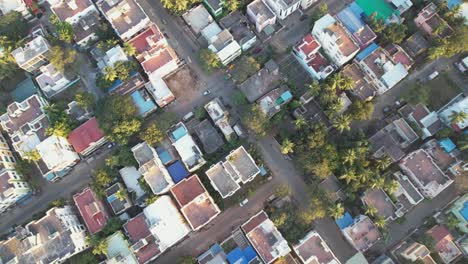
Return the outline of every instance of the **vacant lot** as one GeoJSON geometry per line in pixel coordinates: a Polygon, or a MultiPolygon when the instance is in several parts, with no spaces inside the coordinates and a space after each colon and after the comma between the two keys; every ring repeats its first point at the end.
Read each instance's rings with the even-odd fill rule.
{"type": "Polygon", "coordinates": [[[437,110],[445,105],[452,99],[457,95],[463,91],[458,87],[456,83],[452,81],[446,73],[441,73],[439,76],[423,85],[430,89],[429,108],[433,110],[437,110]]]}
{"type": "Polygon", "coordinates": [[[200,95],[201,87],[198,83],[196,76],[194,76],[192,72],[189,68],[185,66],[179,70],[175,73],[171,75],[165,80],[169,88],[177,99],[178,103],[184,104],[189,102],[195,98],[200,95]]]}

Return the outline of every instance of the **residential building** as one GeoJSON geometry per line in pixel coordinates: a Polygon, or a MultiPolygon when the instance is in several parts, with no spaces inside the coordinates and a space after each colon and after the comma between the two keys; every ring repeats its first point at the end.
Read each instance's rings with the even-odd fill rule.
{"type": "Polygon", "coordinates": [[[240,185],[233,177],[229,169],[229,165],[225,162],[220,161],[209,168],[205,173],[209,179],[214,189],[219,192],[222,198],[226,198],[232,195],[240,189],[240,185]]]}
{"type": "Polygon", "coordinates": [[[19,67],[29,72],[33,72],[43,65],[47,63],[47,57],[50,47],[48,43],[44,37],[39,35],[27,43],[23,46],[16,49],[11,52],[11,54],[15,60],[19,67]]]}
{"type": "Polygon", "coordinates": [[[373,43],[356,55],[355,61],[362,70],[375,85],[379,94],[383,94],[395,86],[399,82],[407,76],[408,72],[403,64],[399,63],[395,63],[389,54],[385,50],[374,43],[373,43]]]}
{"type": "Polygon", "coordinates": [[[352,59],[359,51],[359,46],[345,27],[331,15],[327,14],[315,22],[312,31],[313,36],[321,45],[324,51],[336,66],[340,67],[352,59]]]}
{"type": "Polygon", "coordinates": [[[137,109],[138,115],[142,117],[146,117],[157,109],[157,106],[153,100],[148,90],[146,90],[144,86],[142,89],[137,89],[130,93],[130,97],[135,105],[137,109]]]}
{"type": "Polygon", "coordinates": [[[468,118],[458,122],[454,122],[453,119],[452,121],[454,113],[458,113],[462,112],[464,113],[468,113],[468,97],[464,97],[463,95],[459,95],[450,102],[449,104],[438,111],[439,116],[445,124],[451,127],[455,130],[457,131],[461,131],[468,127],[468,118]]]}
{"type": "Polygon", "coordinates": [[[210,117],[215,124],[221,131],[226,139],[226,140],[230,140],[232,137],[234,133],[234,131],[230,124],[229,125],[228,113],[224,106],[219,98],[215,98],[206,104],[204,107],[210,117]]]}
{"type": "Polygon", "coordinates": [[[402,44],[405,51],[413,58],[415,58],[427,50],[430,46],[430,41],[426,40],[422,33],[418,31],[406,39],[402,44]]]}
{"type": "Polygon", "coordinates": [[[332,126],[327,117],[321,109],[320,107],[314,99],[309,92],[305,92],[300,98],[302,105],[294,110],[293,114],[296,119],[303,118],[307,120],[310,124],[323,123],[327,128],[332,126]]]}
{"type": "Polygon", "coordinates": [[[301,0],[265,0],[266,3],[276,15],[280,20],[283,20],[295,11],[299,9],[301,2],[301,0]]]}
{"type": "Polygon", "coordinates": [[[273,60],[269,60],[269,61],[265,63],[264,67],[255,74],[250,77],[238,86],[238,87],[243,93],[246,97],[248,101],[252,103],[259,99],[263,95],[272,90],[278,85],[280,84],[281,75],[280,75],[278,66],[273,60]]]}
{"type": "Polygon", "coordinates": [[[408,10],[413,4],[411,0],[391,0],[390,2],[392,6],[396,8],[400,14],[402,14],[408,10]]]}
{"type": "Polygon", "coordinates": [[[91,0],[48,0],[49,4],[50,2],[52,12],[54,13],[61,22],[66,22],[73,25],[77,23],[84,17],[91,13],[96,13],[98,12],[96,8],[91,0]]]}
{"type": "Polygon", "coordinates": [[[324,179],[318,184],[319,188],[326,191],[328,196],[332,202],[341,201],[342,201],[346,199],[346,194],[344,188],[340,185],[339,181],[335,175],[330,175],[330,176],[324,179]]]}
{"type": "Polygon", "coordinates": [[[144,29],[150,24],[150,20],[145,13],[138,3],[134,0],[99,0],[95,3],[101,11],[104,16],[110,23],[114,29],[117,35],[124,41],[128,40],[144,29]]]}
{"type": "Polygon", "coordinates": [[[117,182],[105,190],[105,193],[106,199],[112,210],[115,215],[117,215],[121,214],[132,206],[131,202],[128,195],[126,191],[123,187],[121,183],[117,182]]]}
{"type": "Polygon", "coordinates": [[[390,2],[393,0],[374,0],[370,1],[366,0],[357,0],[355,1],[364,12],[365,16],[368,17],[375,13],[375,17],[378,19],[381,19],[385,21],[385,23],[402,23],[402,18],[400,17],[400,13],[390,2]]]}
{"type": "Polygon", "coordinates": [[[112,95],[112,94],[125,95],[129,95],[135,91],[145,89],[146,80],[143,77],[140,73],[136,72],[132,73],[130,73],[130,78],[124,81],[119,80],[121,79],[116,79],[112,85],[106,89],[107,92],[112,95]]]}
{"type": "Polygon", "coordinates": [[[203,3],[212,15],[216,18],[220,17],[221,16],[223,12],[224,0],[203,0],[203,3]]]}
{"type": "Polygon", "coordinates": [[[412,242],[414,243],[407,245],[406,249],[403,250],[400,254],[401,256],[407,260],[409,260],[414,262],[419,260],[427,264],[436,264],[436,263],[429,253],[431,253],[429,249],[424,245],[416,242],[412,242]]]}
{"type": "Polygon", "coordinates": [[[23,0],[0,0],[0,11],[2,15],[6,15],[11,12],[15,11],[20,13],[26,18],[31,18],[32,14],[28,11],[27,5],[25,4],[23,0]]]}
{"type": "Polygon", "coordinates": [[[382,255],[381,255],[376,259],[371,263],[373,264],[396,264],[396,262],[395,262],[388,256],[384,254],[382,255]]]}
{"type": "Polygon", "coordinates": [[[40,67],[39,69],[41,73],[40,75],[36,77],[36,81],[46,97],[50,98],[56,95],[62,91],[68,88],[71,84],[76,82],[69,79],[61,72],[56,69],[52,64],[48,64],[40,67]]]}
{"type": "Polygon", "coordinates": [[[356,2],[353,2],[336,14],[336,17],[346,28],[352,35],[361,48],[365,48],[375,40],[377,36],[369,26],[365,22],[363,18],[365,17],[364,11],[361,8],[356,2]]]}
{"type": "Polygon", "coordinates": [[[97,36],[96,32],[98,32],[99,26],[101,24],[100,17],[98,12],[92,12],[79,19],[77,23],[73,25],[74,39],[77,45],[82,48],[86,48],[91,46],[94,42],[98,40],[98,36],[97,36]]]}
{"type": "Polygon", "coordinates": [[[101,50],[95,52],[93,51],[91,52],[95,59],[96,59],[98,68],[102,71],[103,71],[105,67],[114,67],[117,62],[126,61],[130,60],[129,59],[127,55],[123,49],[120,45],[117,45],[112,48],[106,51],[101,54],[101,50]]]}
{"type": "Polygon", "coordinates": [[[199,35],[203,29],[207,27],[210,24],[214,22],[214,21],[213,17],[209,14],[208,10],[202,5],[201,4],[199,5],[194,7],[188,11],[183,14],[182,16],[184,20],[190,27],[195,34],[195,35],[199,35]]]}
{"type": "Polygon", "coordinates": [[[79,221],[76,214],[70,205],[62,207],[54,207],[48,210],[42,218],[29,222],[24,228],[20,226],[16,228],[16,235],[0,242],[0,263],[62,263],[71,257],[87,249],[86,234],[85,228],[79,221]]]}
{"type": "Polygon", "coordinates": [[[351,93],[359,98],[359,99],[368,101],[373,99],[376,94],[377,89],[364,72],[360,68],[357,64],[353,62],[352,64],[347,65],[343,68],[341,72],[344,76],[352,79],[354,83],[352,90],[351,88],[351,93]]]}
{"type": "Polygon", "coordinates": [[[167,170],[160,159],[155,149],[145,142],[143,142],[138,144],[131,149],[134,155],[135,159],[138,163],[139,167],[138,171],[142,174],[146,182],[152,190],[154,194],[162,194],[168,192],[169,190],[174,184],[167,170]]]}
{"type": "Polygon", "coordinates": [[[350,258],[344,263],[346,264],[369,264],[369,263],[363,253],[358,251],[357,253],[356,253],[350,258]]]}
{"type": "Polygon", "coordinates": [[[409,178],[409,177],[399,171],[394,173],[394,176],[398,183],[398,187],[392,194],[395,198],[397,202],[397,206],[401,208],[402,212],[408,212],[411,208],[415,206],[424,200],[424,197],[413,184],[409,178]]]}
{"type": "Polygon", "coordinates": [[[302,10],[304,10],[308,8],[318,1],[319,0],[301,0],[301,5],[300,3],[302,10]]]}
{"type": "Polygon", "coordinates": [[[238,42],[242,49],[242,51],[246,51],[250,49],[257,41],[257,37],[253,31],[250,28],[247,18],[239,11],[237,10],[233,12],[222,18],[219,22],[221,26],[225,29],[229,30],[235,40],[238,42]]]}
{"type": "Polygon", "coordinates": [[[290,102],[293,97],[290,91],[286,85],[282,85],[279,87],[274,89],[263,96],[259,99],[257,101],[260,107],[260,109],[267,117],[271,118],[280,111],[282,106],[290,102]]]}
{"type": "Polygon", "coordinates": [[[93,235],[102,230],[106,226],[109,216],[101,200],[98,199],[90,188],[88,186],[80,192],[73,195],[73,200],[81,215],[90,234],[93,235]]]}
{"type": "Polygon", "coordinates": [[[0,133],[0,171],[7,170],[14,170],[16,165],[16,161],[10,148],[4,136],[0,133]]]}
{"type": "Polygon", "coordinates": [[[169,132],[169,137],[173,145],[177,151],[182,160],[182,161],[189,172],[193,172],[205,164],[206,162],[203,158],[203,154],[192,138],[184,124],[181,122],[172,127],[169,132]]]}
{"type": "Polygon", "coordinates": [[[366,207],[374,207],[377,211],[379,216],[383,217],[387,221],[391,221],[403,215],[399,208],[395,205],[391,199],[384,190],[380,189],[367,189],[364,193],[361,199],[363,203],[366,207]]]}
{"type": "Polygon", "coordinates": [[[296,253],[300,259],[304,264],[340,264],[340,261],[336,258],[334,254],[328,245],[316,231],[310,231],[305,237],[300,240],[298,244],[293,247],[296,253]]]}
{"type": "Polygon", "coordinates": [[[321,47],[320,43],[314,39],[311,34],[308,34],[302,38],[302,39],[293,49],[293,54],[294,56],[306,70],[315,80],[322,80],[328,77],[334,70],[333,66],[327,60],[319,51],[321,47]]]}
{"type": "Polygon", "coordinates": [[[413,107],[412,106],[412,111],[406,117],[415,124],[416,124],[422,133],[422,139],[424,139],[435,135],[439,131],[445,127],[444,123],[440,119],[436,112],[431,112],[424,104],[419,104],[413,107]]]}
{"type": "Polygon", "coordinates": [[[147,55],[147,59],[141,63],[143,68],[148,75],[156,75],[162,78],[172,73],[178,69],[178,58],[174,51],[170,47],[166,46],[158,49],[157,51],[153,51],[152,55],[147,55]]]}
{"type": "Polygon", "coordinates": [[[354,218],[350,225],[341,230],[343,234],[350,244],[354,246],[356,250],[363,252],[367,251],[371,247],[380,240],[381,236],[380,232],[375,226],[371,219],[364,215],[359,215],[358,217],[354,218]]]}
{"type": "Polygon", "coordinates": [[[7,209],[16,204],[30,196],[31,190],[27,182],[22,179],[20,175],[19,176],[15,170],[2,169],[0,166],[0,214],[4,213],[7,209]]]}
{"type": "Polygon", "coordinates": [[[131,250],[128,242],[121,231],[117,231],[117,232],[106,238],[106,242],[107,248],[105,254],[107,258],[105,261],[101,262],[101,264],[137,264],[138,262],[135,256],[131,250]]]}
{"type": "Polygon", "coordinates": [[[97,119],[93,117],[73,130],[68,137],[68,141],[73,147],[75,151],[79,154],[83,156],[88,156],[108,142],[104,132],[100,128],[97,119]]]}
{"type": "Polygon", "coordinates": [[[442,171],[447,172],[457,163],[456,155],[453,151],[456,147],[452,141],[448,138],[440,140],[432,139],[424,143],[421,147],[423,149],[430,155],[434,162],[442,171]],[[447,149],[448,146],[451,149],[447,149]]]}
{"type": "Polygon", "coordinates": [[[145,83],[145,87],[148,92],[152,95],[156,102],[159,107],[163,107],[174,101],[176,99],[174,95],[167,85],[166,83],[161,77],[152,75],[149,78],[149,82],[145,83]]]}
{"type": "Polygon", "coordinates": [[[251,181],[260,173],[260,169],[256,164],[254,159],[252,157],[246,150],[243,146],[242,146],[232,151],[229,155],[225,156],[228,163],[232,169],[234,179],[239,179],[244,184],[251,181]]]}
{"type": "Polygon", "coordinates": [[[468,194],[465,194],[458,199],[451,205],[449,209],[451,213],[455,216],[458,221],[458,222],[457,226],[460,231],[466,234],[468,234],[468,194]]]}
{"type": "Polygon", "coordinates": [[[178,210],[172,199],[167,194],[159,197],[156,201],[144,208],[143,212],[128,221],[124,224],[124,228],[132,244],[131,248],[138,260],[138,263],[148,263],[154,260],[161,254],[188,235],[191,230],[178,210]]]}
{"type": "Polygon", "coordinates": [[[429,198],[433,198],[436,196],[451,184],[453,183],[453,180],[448,177],[437,165],[432,157],[423,149],[419,149],[409,154],[403,159],[400,161],[399,166],[408,177],[412,180],[414,184],[425,197],[429,198]]]}
{"type": "Polygon", "coordinates": [[[208,119],[204,119],[196,125],[194,127],[194,131],[200,142],[205,153],[210,154],[214,153],[225,144],[221,136],[215,128],[208,119]]]}
{"type": "Polygon", "coordinates": [[[139,180],[142,175],[135,167],[131,166],[132,167],[125,167],[119,170],[119,173],[123,180],[127,190],[131,193],[133,198],[134,198],[135,203],[140,204],[144,202],[144,199],[146,195],[146,193],[142,188],[140,184],[139,180]]]}
{"type": "Polygon", "coordinates": [[[209,223],[220,214],[220,210],[201,182],[197,175],[192,175],[191,177],[183,179],[171,188],[171,192],[176,201],[179,206],[181,211],[191,228],[195,231],[199,230],[209,223]]]}
{"type": "Polygon", "coordinates": [[[272,263],[279,258],[287,255],[291,250],[287,242],[264,211],[260,211],[246,222],[241,227],[249,241],[255,249],[263,262],[267,264],[272,263]]]}
{"type": "Polygon", "coordinates": [[[395,120],[368,139],[372,147],[373,157],[378,159],[387,156],[394,162],[399,160],[404,157],[405,154],[403,150],[407,148],[419,138],[418,136],[403,118],[395,120]]]}
{"type": "Polygon", "coordinates": [[[256,0],[247,5],[247,15],[250,21],[255,24],[256,31],[260,33],[264,31],[268,33],[272,34],[274,30],[274,26],[276,22],[276,16],[274,12],[270,8],[263,0],[256,0]]]}
{"type": "Polygon", "coordinates": [[[410,55],[400,46],[396,44],[390,43],[384,47],[385,50],[391,58],[396,64],[401,63],[408,70],[411,68],[414,62],[410,55]]]}
{"type": "Polygon", "coordinates": [[[443,262],[448,264],[451,263],[463,255],[461,251],[458,247],[454,241],[454,237],[446,227],[442,225],[436,225],[426,232],[427,234],[432,237],[435,243],[435,249],[441,258],[443,262]]]}
{"type": "Polygon", "coordinates": [[[227,65],[242,54],[242,50],[240,46],[227,29],[222,30],[215,21],[203,29],[201,33],[205,38],[208,43],[208,47],[212,52],[216,54],[218,58],[223,65],[227,65]]]}
{"type": "Polygon", "coordinates": [[[414,21],[417,27],[421,29],[426,35],[433,37],[439,37],[443,38],[448,36],[453,33],[453,30],[448,23],[441,18],[438,14],[438,9],[435,3],[431,2],[420,11],[414,21]]]}
{"type": "Polygon", "coordinates": [[[65,112],[72,120],[80,122],[84,122],[92,118],[92,111],[86,107],[82,107],[74,100],[67,104],[67,109],[65,109],[65,112]]]}

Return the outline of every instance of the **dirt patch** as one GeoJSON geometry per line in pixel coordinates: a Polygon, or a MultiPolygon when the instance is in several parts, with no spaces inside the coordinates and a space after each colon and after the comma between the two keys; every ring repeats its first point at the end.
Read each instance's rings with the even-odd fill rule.
{"type": "Polygon", "coordinates": [[[189,67],[185,66],[173,74],[165,80],[169,88],[175,96],[177,101],[182,104],[189,103],[193,98],[197,98],[200,94],[202,89],[200,84],[197,78],[190,69],[189,67]]]}

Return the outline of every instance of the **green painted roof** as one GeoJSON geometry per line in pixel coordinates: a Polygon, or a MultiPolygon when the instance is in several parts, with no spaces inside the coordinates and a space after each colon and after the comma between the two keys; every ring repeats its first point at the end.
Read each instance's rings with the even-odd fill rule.
{"type": "Polygon", "coordinates": [[[376,12],[377,14],[377,18],[382,18],[382,19],[386,20],[390,17],[395,13],[399,15],[397,11],[398,10],[393,9],[385,0],[356,0],[356,2],[362,9],[367,16],[369,16],[373,13],[376,12]]]}

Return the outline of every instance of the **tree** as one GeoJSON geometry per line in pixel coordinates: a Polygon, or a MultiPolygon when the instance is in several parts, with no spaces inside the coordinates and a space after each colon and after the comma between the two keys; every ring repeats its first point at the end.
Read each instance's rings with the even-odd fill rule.
{"type": "Polygon", "coordinates": [[[281,146],[281,153],[286,155],[294,152],[294,149],[295,145],[291,140],[287,139],[284,139],[281,146]]]}
{"type": "Polygon", "coordinates": [[[259,104],[255,104],[250,107],[249,111],[245,114],[244,113],[243,119],[245,126],[252,131],[258,136],[265,136],[270,126],[270,124],[268,118],[265,113],[261,110],[259,104]]]}
{"type": "Polygon", "coordinates": [[[123,120],[117,123],[116,124],[112,129],[111,135],[108,136],[112,139],[112,140],[121,144],[125,145],[127,144],[130,137],[135,134],[139,132],[141,127],[142,123],[140,119],[133,118],[128,120],[123,120]]]}
{"type": "Polygon", "coordinates": [[[401,23],[402,24],[394,23],[390,23],[385,29],[383,32],[383,38],[385,42],[399,44],[403,41],[406,37],[407,26],[405,24],[401,23]]]}
{"type": "Polygon", "coordinates": [[[77,60],[77,52],[74,50],[66,48],[64,48],[60,46],[54,46],[50,49],[48,57],[50,63],[59,71],[63,73],[67,70],[71,70],[75,65],[75,63],[77,60]]]}
{"type": "Polygon", "coordinates": [[[372,206],[367,206],[365,209],[365,214],[371,216],[375,216],[378,212],[376,208],[372,206]]]}
{"type": "Polygon", "coordinates": [[[87,109],[93,109],[96,103],[96,101],[94,95],[91,93],[86,92],[82,91],[79,91],[75,96],[75,100],[80,107],[87,109]]]}
{"type": "Polygon", "coordinates": [[[341,133],[345,131],[350,130],[350,126],[351,120],[350,116],[346,114],[342,115],[336,116],[332,119],[332,124],[335,129],[336,129],[341,133]]]}
{"type": "Polygon", "coordinates": [[[329,11],[328,6],[325,2],[321,2],[323,3],[319,4],[318,8],[314,10],[314,11],[311,17],[311,26],[312,24],[312,27],[315,22],[316,21],[327,14],[329,11]]]}
{"type": "Polygon", "coordinates": [[[385,218],[384,218],[381,216],[377,217],[374,222],[375,226],[381,229],[384,229],[386,227],[386,223],[385,218]]]}
{"type": "Polygon", "coordinates": [[[139,135],[140,139],[148,143],[149,145],[154,146],[163,141],[165,137],[165,135],[164,131],[159,128],[156,122],[152,123],[142,131],[139,135]]]}
{"type": "Polygon", "coordinates": [[[232,12],[238,10],[240,6],[240,4],[239,0],[226,0],[224,3],[224,5],[229,12],[232,12]]]}
{"type": "Polygon", "coordinates": [[[448,37],[444,38],[437,38],[435,41],[435,45],[431,46],[428,51],[429,55],[429,59],[433,60],[442,57],[451,57],[457,54],[468,51],[468,27],[462,26],[455,29],[455,32],[448,37]]]}
{"type": "Polygon", "coordinates": [[[194,264],[198,263],[196,259],[190,256],[181,256],[180,258],[179,256],[176,262],[176,264],[194,264]]]}
{"type": "Polygon", "coordinates": [[[322,89],[322,88],[318,81],[314,80],[308,86],[308,91],[311,97],[315,97],[319,95],[322,89]]]}
{"type": "Polygon", "coordinates": [[[351,117],[354,120],[369,120],[372,118],[374,110],[374,106],[372,102],[370,101],[365,101],[357,100],[350,106],[348,112],[347,112],[351,117]]]}
{"type": "Polygon", "coordinates": [[[327,82],[333,91],[336,91],[337,89],[344,90],[350,90],[354,88],[354,82],[351,78],[347,76],[344,76],[340,73],[336,73],[338,74],[334,74],[331,78],[329,78],[327,82]]]}
{"type": "Polygon", "coordinates": [[[329,208],[329,215],[335,219],[339,219],[340,218],[344,215],[345,211],[344,208],[341,203],[337,203],[333,205],[329,208]]]}
{"type": "Polygon", "coordinates": [[[22,39],[28,34],[29,28],[27,21],[23,18],[22,14],[16,11],[12,11],[4,15],[0,16],[0,36],[4,36],[8,39],[16,43],[22,39]]]}
{"type": "Polygon", "coordinates": [[[107,246],[108,248],[107,242],[106,240],[99,237],[95,235],[91,236],[87,236],[87,238],[86,239],[88,244],[93,248],[92,250],[92,254],[97,255],[105,255],[107,252],[107,246]]]}
{"type": "Polygon", "coordinates": [[[61,40],[67,43],[71,43],[73,41],[74,37],[74,32],[73,27],[70,23],[66,22],[61,22],[56,15],[52,15],[49,20],[51,24],[55,27],[55,31],[57,32],[59,40],[61,40]]]}
{"type": "Polygon", "coordinates": [[[352,182],[357,180],[357,176],[354,170],[349,170],[347,171],[338,178],[343,180],[348,184],[352,182]]]}
{"type": "Polygon", "coordinates": [[[65,111],[65,110],[55,104],[51,104],[44,109],[50,121],[50,125],[46,132],[49,135],[53,135],[59,137],[66,137],[70,134],[74,127],[74,124],[65,111]]]}
{"type": "Polygon", "coordinates": [[[462,110],[463,111],[458,112],[454,111],[452,111],[449,117],[452,123],[459,123],[464,122],[467,118],[468,120],[468,113],[467,113],[462,110]]]}
{"type": "Polygon", "coordinates": [[[381,171],[383,171],[389,167],[392,163],[392,161],[390,157],[386,155],[385,156],[379,159],[376,159],[375,162],[376,168],[381,171]]]}
{"type": "Polygon", "coordinates": [[[233,73],[233,77],[236,81],[240,83],[245,81],[246,80],[251,76],[256,73],[257,73],[261,66],[257,61],[256,59],[250,56],[243,56],[234,64],[233,73]]]}
{"type": "Polygon", "coordinates": [[[127,198],[127,194],[125,190],[123,189],[121,189],[117,191],[116,196],[120,201],[125,201],[127,198]]]}
{"type": "Polygon", "coordinates": [[[25,152],[23,156],[24,156],[24,158],[34,162],[37,162],[41,160],[41,156],[38,150],[36,149],[32,150],[28,152],[25,152]]]}
{"type": "Polygon", "coordinates": [[[126,55],[129,56],[135,56],[137,52],[136,48],[130,43],[129,42],[125,42],[123,45],[123,49],[126,55]]]}
{"type": "Polygon", "coordinates": [[[100,263],[99,259],[96,258],[95,255],[93,255],[91,251],[87,251],[74,255],[70,258],[67,261],[71,264],[93,264],[100,263]]]}
{"type": "Polygon", "coordinates": [[[221,67],[222,66],[221,62],[215,53],[214,53],[210,50],[206,48],[199,51],[199,58],[201,63],[205,70],[208,70],[206,71],[210,72],[214,69],[217,69],[221,67]]]}
{"type": "Polygon", "coordinates": [[[286,184],[280,184],[274,188],[273,192],[276,197],[283,198],[291,195],[292,192],[290,186],[286,184]]]}
{"type": "Polygon", "coordinates": [[[297,130],[300,130],[307,127],[308,125],[307,120],[302,116],[298,117],[295,121],[294,119],[294,125],[297,130]]]}
{"type": "Polygon", "coordinates": [[[410,87],[410,89],[403,96],[404,99],[409,103],[415,105],[420,103],[426,105],[430,102],[430,89],[419,84],[414,85],[416,86],[410,87]]]}
{"type": "Polygon", "coordinates": [[[101,187],[105,187],[111,183],[113,182],[113,178],[115,177],[114,173],[111,169],[107,168],[100,168],[94,171],[93,172],[93,177],[94,181],[97,185],[101,187]]]}
{"type": "Polygon", "coordinates": [[[377,18],[377,14],[378,13],[374,12],[368,17],[367,17],[366,21],[370,26],[374,32],[379,33],[384,31],[386,27],[385,21],[381,18],[377,18]]]}
{"type": "Polygon", "coordinates": [[[163,5],[163,7],[174,13],[180,14],[181,13],[184,11],[185,11],[193,5],[200,2],[199,0],[161,0],[161,2],[163,5]]]}

